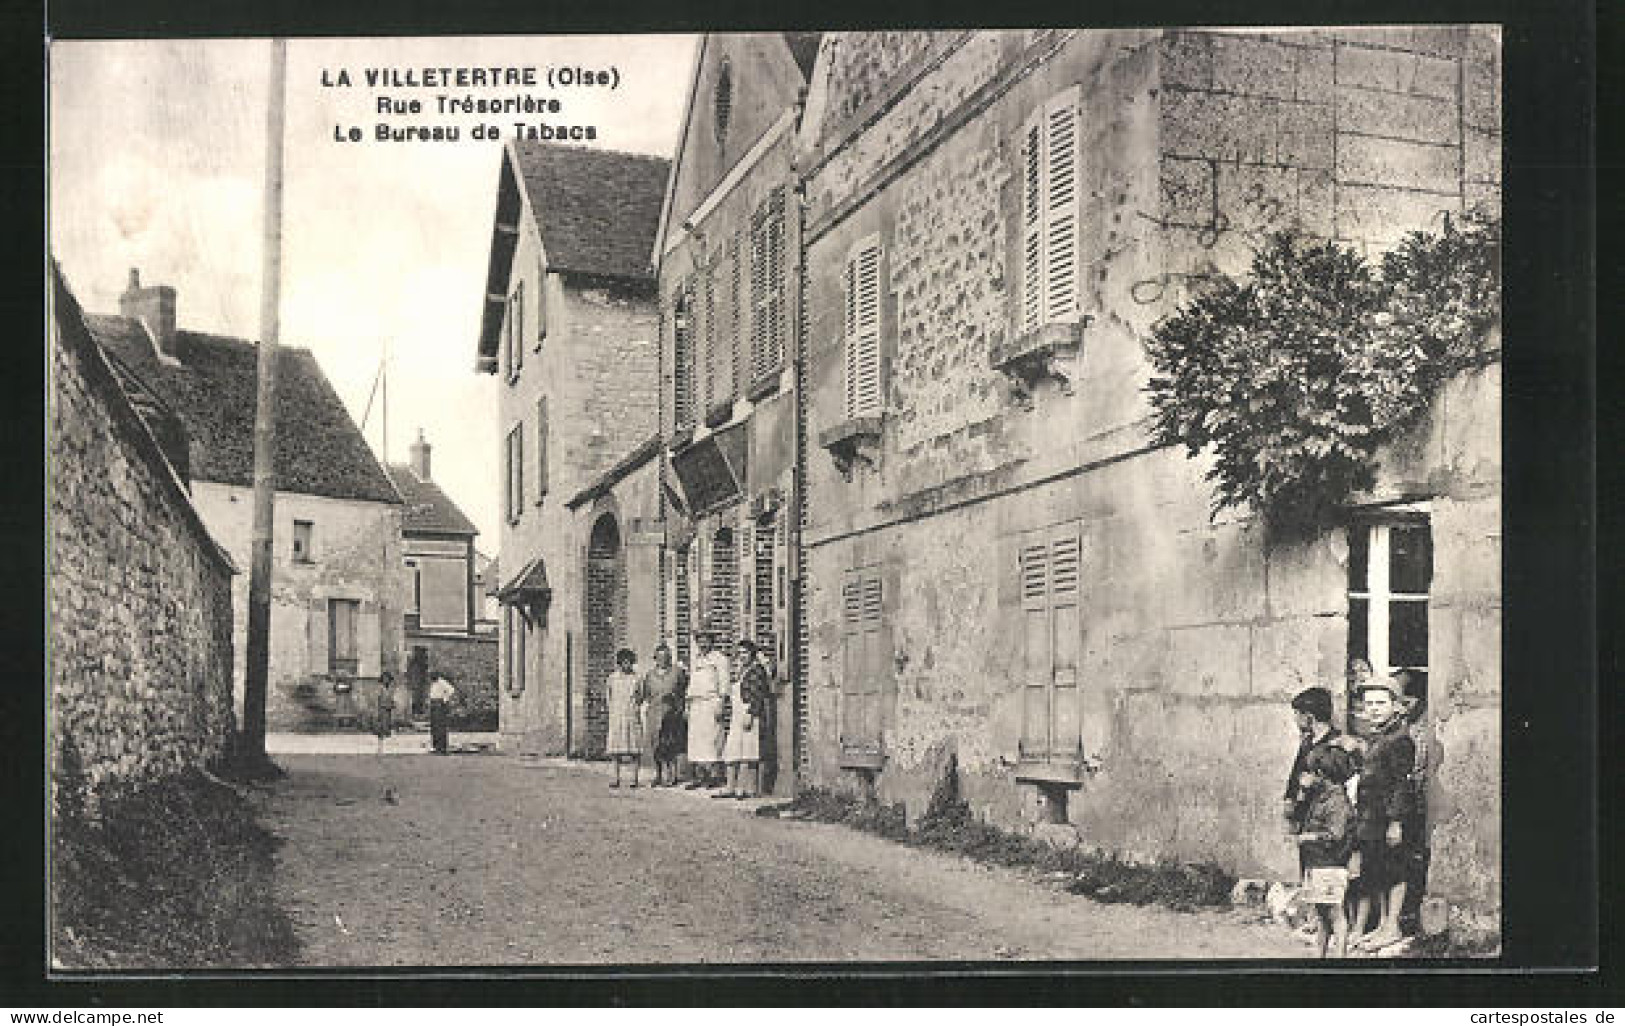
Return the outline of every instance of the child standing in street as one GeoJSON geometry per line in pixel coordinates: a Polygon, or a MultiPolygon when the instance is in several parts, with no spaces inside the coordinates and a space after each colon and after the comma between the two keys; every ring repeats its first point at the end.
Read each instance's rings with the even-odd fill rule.
{"type": "Polygon", "coordinates": [[[1349,754],[1333,745],[1314,748],[1308,755],[1299,780],[1305,798],[1300,829],[1296,837],[1304,870],[1302,899],[1315,907],[1318,922],[1317,941],[1319,957],[1325,958],[1333,947],[1338,958],[1347,956],[1348,922],[1344,907],[1349,880],[1348,862],[1354,847],[1354,812],[1343,785],[1354,769],[1349,754]]]}
{"type": "Polygon", "coordinates": [[[615,778],[611,788],[621,787],[621,771],[623,763],[631,762],[631,788],[637,788],[645,730],[644,722],[648,693],[644,678],[634,672],[636,657],[632,650],[623,647],[616,654],[617,670],[608,675],[605,686],[608,711],[608,734],[606,752],[615,764],[615,778]]]}

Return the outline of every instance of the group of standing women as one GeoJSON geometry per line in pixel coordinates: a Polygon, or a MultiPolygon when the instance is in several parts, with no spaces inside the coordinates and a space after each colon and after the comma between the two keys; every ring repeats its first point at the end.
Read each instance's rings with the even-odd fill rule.
{"type": "Polygon", "coordinates": [[[714,634],[702,630],[694,635],[697,650],[691,670],[674,663],[669,647],[662,642],[653,650],[654,667],[640,675],[636,670],[636,653],[624,648],[617,653],[617,669],[607,678],[608,734],[606,751],[615,764],[614,789],[622,786],[622,766],[631,765],[630,787],[637,788],[643,755],[651,755],[655,766],[654,787],[678,785],[680,763],[687,761],[688,789],[721,788],[713,797],[745,799],[761,793],[761,739],[773,696],[769,670],[756,640],[740,638],[736,647],[737,664],[714,646],[714,634]]]}

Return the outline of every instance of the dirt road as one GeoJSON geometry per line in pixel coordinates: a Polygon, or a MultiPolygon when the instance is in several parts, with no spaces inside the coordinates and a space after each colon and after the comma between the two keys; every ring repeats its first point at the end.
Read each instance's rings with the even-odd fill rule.
{"type": "Polygon", "coordinates": [[[744,803],[709,799],[704,793],[647,789],[612,791],[599,768],[532,761],[504,755],[429,756],[283,755],[290,776],[261,797],[265,824],[284,838],[275,886],[303,941],[302,963],[315,966],[485,965],[585,963],[756,963],[847,960],[987,960],[1153,958],[1300,958],[1309,951],[1285,930],[1230,913],[1190,913],[1098,903],[1056,890],[1014,871],[981,867],[961,858],[915,850],[837,826],[754,817],[744,803]]]}

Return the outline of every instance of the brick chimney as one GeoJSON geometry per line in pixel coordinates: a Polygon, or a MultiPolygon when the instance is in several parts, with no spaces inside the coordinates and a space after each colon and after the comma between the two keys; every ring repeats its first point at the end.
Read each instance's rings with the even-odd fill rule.
{"type": "Polygon", "coordinates": [[[409,465],[412,472],[419,480],[430,481],[430,469],[431,447],[425,440],[422,429],[420,427],[416,441],[409,446],[409,465]]]}
{"type": "Polygon", "coordinates": [[[159,351],[165,356],[175,359],[179,358],[176,336],[176,290],[169,286],[141,287],[138,268],[131,268],[128,287],[120,298],[120,311],[123,316],[139,320],[151,335],[159,351]]]}

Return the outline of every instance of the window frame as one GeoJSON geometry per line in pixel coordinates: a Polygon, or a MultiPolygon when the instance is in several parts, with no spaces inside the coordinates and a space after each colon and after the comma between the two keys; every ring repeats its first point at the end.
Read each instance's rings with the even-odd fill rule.
{"type": "Polygon", "coordinates": [[[1348,662],[1361,657],[1370,666],[1374,679],[1380,680],[1402,669],[1429,675],[1432,658],[1431,589],[1435,567],[1431,511],[1423,507],[1364,510],[1352,516],[1346,530],[1349,570],[1346,593],[1349,635],[1345,651],[1348,662]],[[1393,529],[1423,529],[1426,559],[1424,591],[1394,591],[1392,587],[1393,529]],[[1393,609],[1395,604],[1423,605],[1423,660],[1422,664],[1392,665],[1393,609]],[[1356,589],[1355,531],[1365,532],[1365,580],[1356,589]],[[1364,652],[1356,651],[1354,602],[1365,602],[1364,652]],[[1381,652],[1381,659],[1372,658],[1375,652],[1381,652]]]}
{"type": "Polygon", "coordinates": [[[352,598],[335,597],[327,599],[328,651],[328,672],[332,678],[353,678],[359,675],[360,659],[360,601],[352,598]],[[342,618],[339,612],[341,608],[348,610],[348,648],[351,654],[348,658],[341,657],[339,641],[344,635],[340,622],[342,618]]]}

